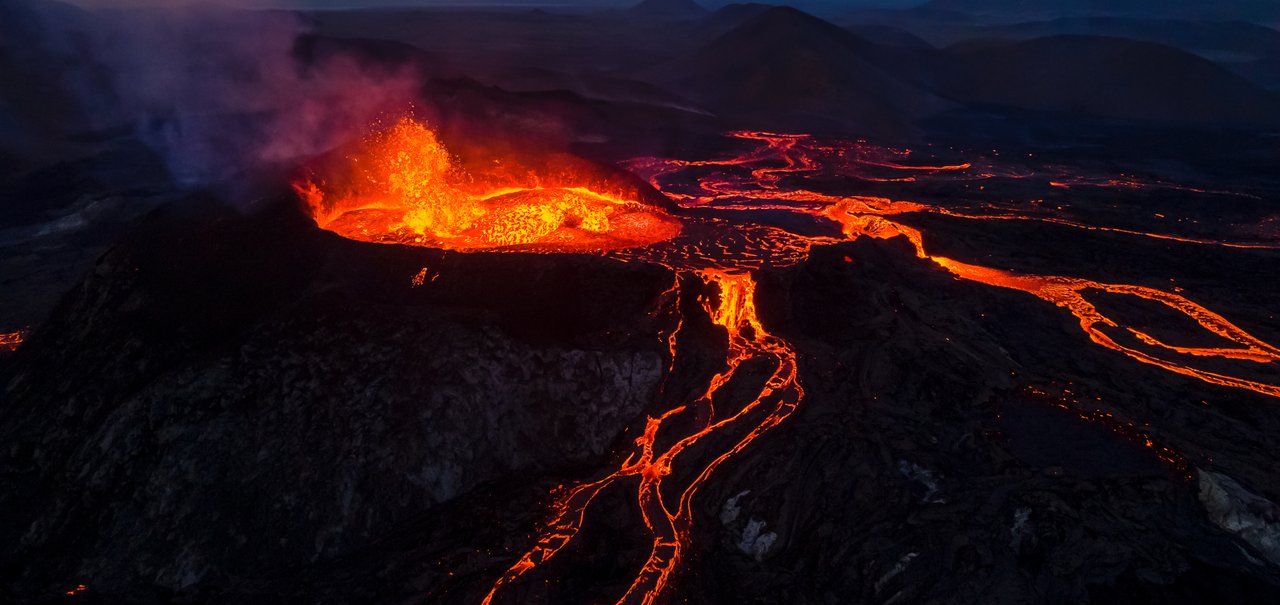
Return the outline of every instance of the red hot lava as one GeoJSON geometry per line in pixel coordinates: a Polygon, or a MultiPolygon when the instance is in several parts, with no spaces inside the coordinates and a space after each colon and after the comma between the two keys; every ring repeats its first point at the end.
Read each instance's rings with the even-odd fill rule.
{"type": "Polygon", "coordinates": [[[317,223],[323,228],[356,240],[419,245],[456,250],[515,249],[550,251],[598,251],[649,244],[673,237],[679,230],[679,223],[659,208],[640,201],[635,189],[624,185],[598,186],[603,181],[581,164],[581,171],[566,170],[567,174],[536,174],[505,157],[475,171],[462,164],[425,124],[406,117],[394,125],[369,137],[340,167],[319,177],[300,180],[293,185],[308,205],[317,223]]]}
{"type": "MultiPolygon", "coordinates": [[[[754,149],[724,160],[694,161],[654,158],[635,159],[630,166],[685,207],[782,210],[822,217],[840,223],[845,239],[907,237],[919,258],[930,260],[960,278],[999,287],[1023,291],[1065,309],[1077,318],[1084,333],[1095,343],[1124,354],[1137,361],[1214,384],[1280,398],[1280,386],[1194,367],[1195,358],[1233,359],[1265,364],[1280,362],[1280,349],[1254,336],[1219,315],[1179,294],[1143,286],[1102,283],[1075,277],[1030,275],[971,264],[927,253],[921,231],[894,221],[892,217],[910,213],[929,212],[976,220],[1023,220],[1048,222],[1081,228],[1197,244],[1229,247],[1278,249],[1280,244],[1224,242],[1086,225],[1061,218],[1006,213],[997,215],[964,213],[933,205],[880,198],[829,195],[799,186],[805,177],[832,175],[861,177],[871,170],[889,168],[912,178],[983,179],[996,174],[1016,174],[986,165],[980,171],[969,164],[938,166],[911,166],[901,152],[893,152],[855,142],[818,142],[805,135],[773,135],[766,133],[735,133],[735,137],[762,143],[754,149]],[[1125,295],[1156,302],[1186,316],[1211,333],[1236,346],[1198,348],[1171,345],[1102,313],[1086,296],[1091,291],[1125,295]],[[691,185],[675,186],[668,183],[689,170],[696,173],[691,185]],[[1127,345],[1117,339],[1116,331],[1137,341],[1127,345]],[[778,186],[785,176],[788,187],[778,186]]],[[[835,238],[793,236],[804,251],[811,245],[835,242],[835,238]]]]}
{"type": "MultiPolygon", "coordinates": [[[[803,400],[795,350],[784,340],[769,333],[756,314],[754,269],[803,261],[813,245],[827,245],[859,238],[907,238],[918,255],[961,279],[1024,292],[1072,313],[1089,340],[1145,364],[1213,384],[1280,398],[1280,386],[1195,367],[1196,359],[1217,358],[1268,364],[1280,363],[1280,350],[1182,295],[1144,286],[1102,283],[1074,277],[1026,275],[929,254],[921,231],[892,220],[897,215],[928,212],[975,220],[1027,220],[1205,245],[1275,248],[1275,243],[1239,244],[1088,225],[1059,217],[1005,210],[965,213],[919,202],[826,194],[803,186],[808,177],[832,176],[891,182],[934,180],[979,181],[997,176],[1023,178],[1028,174],[988,164],[912,165],[910,152],[876,147],[858,141],[820,140],[807,135],[746,132],[730,135],[754,146],[735,156],[709,160],[638,158],[627,165],[685,210],[778,211],[830,221],[840,226],[840,235],[803,235],[757,221],[673,215],[622,189],[603,190],[581,174],[542,179],[513,169],[468,171],[425,125],[407,119],[370,138],[342,170],[295,184],[320,226],[352,239],[468,250],[598,253],[625,260],[661,263],[676,272],[669,294],[677,310],[691,283],[715,293],[714,300],[702,300],[702,310],[729,338],[723,368],[697,397],[647,419],[642,433],[617,457],[621,462],[602,476],[554,494],[550,518],[529,550],[498,578],[482,601],[489,604],[531,571],[557,555],[579,534],[587,510],[602,490],[615,485],[632,493],[651,540],[651,550],[617,603],[652,603],[665,595],[691,544],[694,497],[716,470],[790,415],[803,400]],[[1184,315],[1232,346],[1185,347],[1169,344],[1100,311],[1088,298],[1090,292],[1120,294],[1156,302],[1184,315]],[[769,377],[751,400],[736,405],[719,395],[747,361],[763,362],[769,377]],[[724,440],[707,436],[741,435],[718,450],[707,451],[724,440]],[[677,465],[688,481],[672,480],[677,465]]],[[[684,317],[680,317],[667,339],[674,369],[684,317]]],[[[425,270],[411,280],[415,287],[427,287],[425,270]]]]}
{"type": "Polygon", "coordinates": [[[0,352],[14,352],[20,347],[25,337],[25,331],[16,331],[7,333],[0,333],[0,352]]]}

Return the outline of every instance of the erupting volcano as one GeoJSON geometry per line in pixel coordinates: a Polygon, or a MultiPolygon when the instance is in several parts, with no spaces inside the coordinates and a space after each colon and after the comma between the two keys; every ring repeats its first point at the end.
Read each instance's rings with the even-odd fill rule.
{"type": "MultiPolygon", "coordinates": [[[[1280,363],[1280,350],[1183,295],[1146,286],[1108,283],[1073,277],[1024,274],[929,254],[922,230],[905,224],[900,217],[933,214],[969,221],[1037,221],[1073,229],[1175,241],[1187,245],[1275,249],[1275,242],[1231,242],[1087,224],[1069,216],[986,203],[968,208],[821,191],[833,183],[894,184],[949,181],[982,183],[998,179],[1039,179],[1056,188],[1068,177],[984,159],[975,162],[915,164],[911,153],[852,140],[760,132],[732,133],[729,139],[748,143],[748,149],[721,159],[636,158],[624,164],[676,203],[676,211],[561,181],[543,186],[535,174],[522,181],[510,171],[470,173],[462,168],[428,127],[406,118],[367,141],[362,151],[350,157],[350,175],[335,181],[323,174],[297,187],[321,227],[353,239],[467,250],[582,252],[667,267],[677,276],[656,313],[676,314],[674,328],[665,336],[670,350],[669,374],[680,364],[682,331],[695,307],[728,337],[722,366],[698,396],[650,416],[628,448],[614,453],[616,468],[553,493],[549,519],[531,547],[495,582],[482,602],[501,602],[506,592],[563,551],[579,533],[589,508],[608,489],[628,491],[652,542],[649,555],[616,602],[650,604],[666,597],[691,545],[694,501],[707,478],[792,414],[805,399],[796,351],[787,341],[770,333],[756,312],[756,270],[802,263],[813,248],[862,238],[907,240],[916,256],[965,281],[1024,292],[1070,312],[1090,341],[1140,362],[1215,385],[1280,398],[1280,386],[1254,374],[1266,375],[1280,363]],[[1096,294],[1126,296],[1161,304],[1223,342],[1213,346],[1182,346],[1107,314],[1089,299],[1096,294]],[[735,397],[727,388],[747,362],[771,367],[751,398],[735,397]],[[698,297],[698,307],[683,304],[688,296],[698,297]],[[1205,359],[1214,362],[1210,369],[1196,365],[1205,359]]],[[[1092,187],[1177,187],[1128,179],[1121,186],[1100,178],[1092,187]]],[[[1174,451],[1161,447],[1161,460],[1182,460],[1174,451]]]]}
{"type": "Polygon", "coordinates": [[[488,2],[395,8],[364,0],[152,2],[0,1],[0,439],[0,603],[441,605],[1052,604],[1280,603],[1280,285],[1280,36],[1270,12],[1198,4],[1194,11],[1137,0],[1108,15],[1083,0],[1015,11],[1006,0],[898,0],[749,4],[649,0],[627,11],[602,0],[488,2]]]}
{"type": "Polygon", "coordinates": [[[500,249],[535,249],[547,251],[584,251],[614,249],[648,244],[670,238],[679,232],[679,225],[662,210],[640,201],[635,185],[610,183],[599,175],[586,174],[590,167],[582,164],[542,175],[507,157],[492,160],[475,169],[461,163],[425,124],[408,117],[369,137],[341,168],[317,180],[302,180],[295,183],[321,227],[352,239],[429,246],[455,250],[500,249]]]}

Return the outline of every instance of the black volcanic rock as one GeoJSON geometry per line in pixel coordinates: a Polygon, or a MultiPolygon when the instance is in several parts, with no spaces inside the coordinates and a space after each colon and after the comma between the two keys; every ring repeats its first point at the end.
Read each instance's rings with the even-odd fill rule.
{"type": "MultiPolygon", "coordinates": [[[[15,546],[0,566],[7,601],[49,600],[82,581],[109,603],[475,603],[530,544],[546,513],[546,493],[610,467],[610,452],[663,403],[663,393],[695,393],[723,363],[723,334],[709,325],[699,296],[684,296],[679,365],[666,377],[665,338],[675,318],[655,308],[675,277],[667,269],[588,256],[464,254],[353,242],[320,231],[287,206],[240,212],[192,200],[159,213],[112,252],[3,369],[0,465],[0,539],[15,546]]],[[[833,595],[868,602],[1023,603],[1052,591],[1058,602],[1270,602],[1280,595],[1280,576],[1228,521],[1239,517],[1264,536],[1278,525],[1268,516],[1279,472],[1269,461],[1280,426],[1266,399],[1230,392],[1140,364],[1093,344],[1061,310],[1023,293],[964,282],[915,257],[905,240],[863,240],[817,248],[798,266],[760,271],[757,304],[763,325],[795,346],[806,395],[796,413],[710,477],[696,498],[692,546],[672,592],[682,603],[825,602],[833,595]],[[1202,479],[1160,460],[1144,443],[1023,390],[1024,385],[1067,385],[1110,418],[1143,420],[1153,439],[1185,455],[1202,479]]],[[[587,514],[583,532],[544,569],[496,602],[549,603],[617,598],[649,544],[632,496],[624,489],[605,492],[587,514]]],[[[768,369],[747,364],[724,398],[749,397],[768,369]]]]}
{"type": "MultiPolygon", "coordinates": [[[[17,351],[0,362],[0,603],[159,605],[379,605],[476,603],[539,537],[555,491],[612,471],[648,418],[698,396],[724,364],[724,332],[706,316],[715,298],[695,275],[589,255],[469,254],[349,241],[318,229],[285,196],[243,207],[196,195],[165,207],[104,254],[68,236],[5,243],[2,313],[27,296],[42,256],[67,249],[99,259],[17,351]],[[678,322],[677,361],[668,359],[668,333],[678,322]]],[[[1280,602],[1280,421],[1275,398],[1212,385],[1146,364],[1092,342],[1069,312],[1029,293],[964,281],[921,258],[906,240],[863,239],[816,246],[795,265],[754,270],[760,325],[793,347],[803,396],[794,413],[715,470],[687,502],[693,532],[662,603],[1184,604],[1280,602]]],[[[728,88],[714,109],[732,118],[715,124],[561,91],[519,94],[467,80],[431,81],[425,91],[442,138],[488,146],[513,130],[545,145],[529,163],[540,174],[561,164],[553,150],[588,141],[668,141],[661,152],[690,161],[690,173],[668,175],[675,190],[752,170],[756,166],[693,166],[699,158],[731,158],[746,142],[699,136],[703,128],[787,128],[797,120],[846,120],[844,99],[861,93],[885,97],[864,118],[888,115],[918,92],[885,93],[896,80],[967,100],[965,53],[992,49],[886,48],[785,9],[741,32],[697,73],[728,88]],[[842,95],[817,96],[831,81],[846,87],[842,95]]],[[[1240,195],[1083,186],[1050,190],[1038,171],[897,183],[773,171],[779,196],[804,188],[832,195],[881,195],[974,211],[986,203],[1111,225],[1216,238],[1276,239],[1275,171],[1266,135],[1208,134],[1099,120],[1106,139],[1090,128],[1011,149],[1002,129],[1026,127],[1018,104],[1040,107],[1055,120],[1078,109],[1011,95],[1009,73],[1112,73],[1091,53],[1047,53],[979,80],[1004,96],[974,112],[994,115],[995,136],[958,141],[954,157],[983,173],[1025,153],[1085,179],[1107,172],[1231,190],[1240,195]],[[1137,145],[1123,137],[1142,128],[1159,134],[1137,145]],[[1214,162],[1171,161],[1185,148],[1214,162]],[[1003,160],[970,151],[989,140],[1003,160]]],[[[1280,338],[1280,251],[1198,245],[1028,221],[968,220],[935,212],[892,217],[923,232],[930,253],[1012,271],[1177,289],[1271,343],[1280,338]]],[[[565,550],[498,594],[495,604],[616,603],[652,547],[632,477],[602,492],[565,550]]],[[[14,182],[6,239],[88,202],[122,223],[140,180],[95,178],[145,156],[125,153],[83,164],[51,165],[14,182]]],[[[1089,291],[1098,308],[1123,320],[1105,332],[1126,339],[1124,324],[1186,347],[1218,341],[1163,305],[1089,291]]],[[[378,69],[415,60],[416,50],[354,33],[302,40],[300,59],[353,55],[378,69]]],[[[695,213],[730,233],[738,220],[831,235],[836,227],[808,215],[706,207],[695,213]]],[[[716,416],[758,396],[772,364],[752,358],[713,401],[716,416]]],[[[1176,88],[1160,73],[1138,93],[1081,76],[1070,82],[1104,105],[1176,88]]],[[[672,466],[668,486],[689,481],[720,444],[694,443],[672,466]]],[[[1280,364],[1208,359],[1195,363],[1277,384],[1280,364]]],[[[523,50],[524,38],[476,34],[459,12],[445,21],[459,38],[523,50]]],[[[621,17],[655,31],[692,32],[698,22],[621,17]]],[[[691,256],[735,248],[738,238],[686,249],[691,256]]],[[[851,130],[899,127],[866,119],[838,123],[851,130]]],[[[379,29],[411,12],[370,11],[379,29]]],[[[625,177],[580,163],[607,184],[625,177]]]]}
{"type": "Polygon", "coordinates": [[[670,271],[584,256],[454,254],[422,249],[356,243],[317,229],[290,207],[241,213],[212,203],[189,199],[154,215],[138,232],[100,259],[93,272],[5,367],[0,488],[3,583],[24,601],[55,595],[87,579],[100,592],[121,594],[152,585],[170,589],[270,569],[304,565],[367,545],[400,523],[489,481],[515,474],[543,473],[600,458],[617,434],[651,403],[665,368],[661,317],[650,313],[655,298],[672,284],[670,271]]]}
{"type": "Polygon", "coordinates": [[[854,131],[886,136],[902,136],[911,131],[911,121],[939,111],[947,105],[930,93],[901,80],[876,61],[876,46],[834,25],[797,10],[783,7],[763,11],[691,55],[650,71],[650,76],[724,114],[743,116],[764,115],[783,123],[789,115],[797,125],[841,124],[854,131]]]}

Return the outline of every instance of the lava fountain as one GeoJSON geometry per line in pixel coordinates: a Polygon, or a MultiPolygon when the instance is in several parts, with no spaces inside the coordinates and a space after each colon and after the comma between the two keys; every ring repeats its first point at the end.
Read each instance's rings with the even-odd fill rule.
{"type": "Polygon", "coordinates": [[[615,249],[648,244],[670,238],[679,232],[680,224],[650,200],[643,201],[638,187],[593,173],[586,162],[565,160],[566,166],[541,174],[507,157],[490,159],[475,168],[465,165],[447,149],[433,130],[411,118],[405,118],[364,140],[358,149],[334,165],[316,168],[294,184],[320,227],[351,239],[383,243],[399,243],[455,250],[518,249],[573,252],[615,249]]]}

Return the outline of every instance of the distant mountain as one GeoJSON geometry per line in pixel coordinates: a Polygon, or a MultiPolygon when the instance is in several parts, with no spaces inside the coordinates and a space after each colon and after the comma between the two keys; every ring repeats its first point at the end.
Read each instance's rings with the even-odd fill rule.
{"type": "Polygon", "coordinates": [[[759,12],[698,51],[648,71],[649,78],[700,102],[716,112],[737,117],[766,116],[774,120],[789,120],[796,125],[834,123],[871,134],[897,136],[911,131],[911,121],[938,112],[948,105],[932,94],[894,76],[892,66],[879,64],[877,46],[832,24],[792,8],[776,7],[759,12]]]}
{"type": "Polygon", "coordinates": [[[1164,45],[1123,39],[1085,36],[1055,36],[1020,42],[991,42],[966,44],[947,49],[941,63],[934,64],[936,86],[951,98],[965,102],[1058,112],[1189,125],[1247,127],[1280,125],[1280,98],[1204,58],[1164,45]]]}
{"type": "Polygon", "coordinates": [[[990,38],[1029,39],[1059,35],[1080,35],[1118,37],[1158,43],[1186,50],[1213,61],[1237,73],[1244,74],[1255,83],[1268,88],[1280,88],[1280,71],[1274,68],[1280,61],[1280,30],[1243,21],[1210,21],[1091,16],[1087,17],[1071,17],[987,27],[966,28],[955,33],[952,38],[986,39],[990,38]]]}
{"type": "Polygon", "coordinates": [[[932,48],[931,44],[922,38],[904,29],[887,25],[867,24],[848,25],[845,29],[866,40],[881,45],[914,48],[932,48]]]}
{"type": "MultiPolygon", "coordinates": [[[[701,104],[714,113],[736,120],[780,121],[801,128],[839,128],[892,138],[914,132],[916,121],[961,104],[1197,127],[1269,128],[1280,125],[1280,97],[1213,62],[1186,51],[1156,43],[1112,37],[1068,35],[1022,40],[986,40],[937,49],[909,34],[893,28],[856,26],[845,29],[792,8],[743,5],[715,12],[699,26],[702,31],[741,22],[696,51],[649,69],[641,77],[701,104]]],[[[1239,23],[1233,30],[1250,33],[1247,44],[1262,51],[1270,47],[1269,36],[1259,34],[1255,26],[1239,23]]]]}
{"type": "Polygon", "coordinates": [[[775,5],[759,3],[735,3],[726,5],[706,16],[699,25],[698,35],[707,40],[713,39],[722,35],[755,17],[776,7],[775,5]]]}
{"type": "Polygon", "coordinates": [[[1089,17],[1069,17],[966,30],[969,37],[1002,37],[1026,39],[1056,35],[1082,35],[1120,37],[1159,43],[1202,54],[1231,53],[1247,55],[1249,59],[1280,55],[1280,31],[1261,25],[1240,21],[1206,21],[1093,16],[1089,17]]]}
{"type": "Polygon", "coordinates": [[[1049,17],[1083,15],[1116,15],[1152,18],[1163,17],[1199,18],[1220,20],[1239,19],[1259,21],[1280,21],[1280,3],[1275,0],[1163,0],[1156,2],[1149,0],[933,0],[923,5],[922,10],[957,12],[1009,20],[1027,17],[1049,17]]]}
{"type": "Polygon", "coordinates": [[[649,16],[676,17],[698,17],[707,14],[707,9],[692,0],[644,0],[632,8],[630,13],[649,16]]]}

